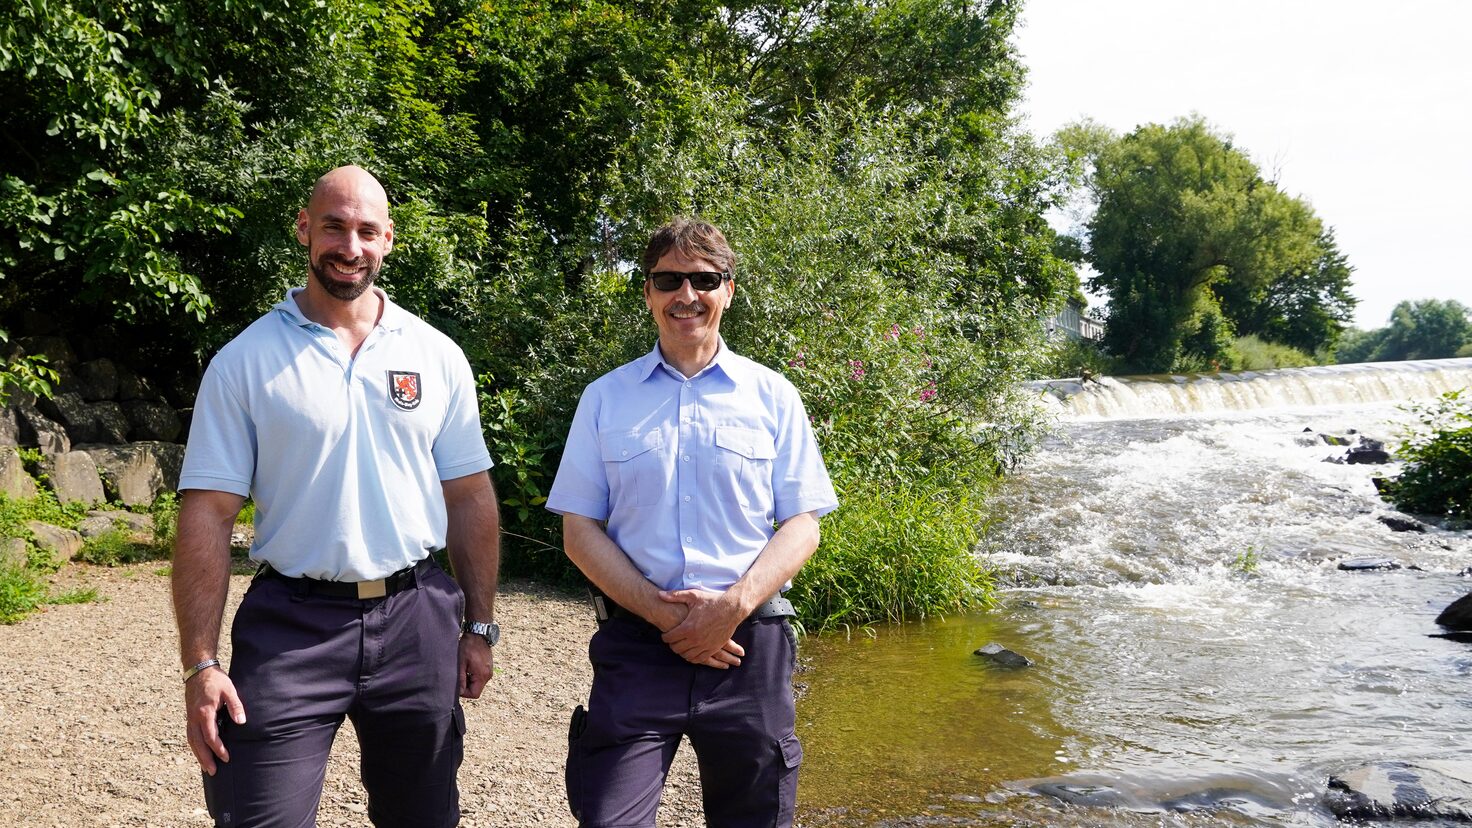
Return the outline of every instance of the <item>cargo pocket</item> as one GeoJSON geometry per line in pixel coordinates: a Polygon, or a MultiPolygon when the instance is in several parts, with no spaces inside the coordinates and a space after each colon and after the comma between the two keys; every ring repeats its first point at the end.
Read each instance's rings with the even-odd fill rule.
{"type": "Polygon", "coordinates": [[[789,826],[793,823],[798,782],[798,773],[803,757],[801,743],[794,732],[778,740],[782,766],[778,775],[778,816],[775,824],[779,826],[789,826]]]}
{"type": "Polygon", "coordinates": [[[649,506],[657,504],[665,491],[663,437],[659,430],[643,432],[599,432],[600,451],[609,485],[610,505],[615,509],[621,506],[649,506]]]}
{"type": "Polygon", "coordinates": [[[582,800],[582,766],[580,741],[587,724],[587,713],[583,705],[578,705],[572,713],[569,728],[567,758],[565,764],[565,783],[568,806],[573,817],[581,822],[582,800]]]}
{"type": "Polygon", "coordinates": [[[758,429],[726,426],[715,428],[715,445],[723,451],[717,452],[716,464],[717,474],[714,483],[717,488],[734,494],[737,501],[743,509],[762,514],[772,510],[771,479],[772,462],[776,455],[775,443],[771,433],[758,429]]]}

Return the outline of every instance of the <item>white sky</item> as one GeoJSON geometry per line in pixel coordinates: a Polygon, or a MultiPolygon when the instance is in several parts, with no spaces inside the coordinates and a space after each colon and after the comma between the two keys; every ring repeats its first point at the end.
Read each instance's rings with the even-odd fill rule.
{"type": "Polygon", "coordinates": [[[1033,131],[1042,136],[1085,115],[1123,133],[1145,122],[1165,123],[1197,111],[1245,152],[1289,193],[1305,198],[1336,232],[1338,244],[1354,268],[1353,292],[1359,300],[1355,324],[1368,329],[1385,325],[1393,305],[1405,299],[1455,299],[1472,306],[1471,233],[1472,151],[1472,0],[1029,0],[1016,39],[1030,76],[1023,110],[1033,131]]]}

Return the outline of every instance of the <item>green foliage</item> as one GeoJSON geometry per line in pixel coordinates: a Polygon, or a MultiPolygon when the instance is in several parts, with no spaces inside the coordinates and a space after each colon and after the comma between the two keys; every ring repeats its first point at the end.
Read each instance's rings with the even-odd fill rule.
{"type": "Polygon", "coordinates": [[[842,507],[824,520],[821,548],[799,573],[789,594],[807,629],[816,631],[854,622],[901,621],[960,611],[987,603],[993,581],[972,552],[984,514],[978,489],[985,481],[956,479],[946,474],[906,483],[879,479],[847,488],[842,507]]]}
{"type": "Polygon", "coordinates": [[[29,569],[18,567],[0,566],[0,624],[11,624],[16,623],[44,603],[48,590],[45,580],[29,569]]]}
{"type": "Polygon", "coordinates": [[[1261,557],[1254,547],[1249,547],[1236,555],[1229,568],[1244,575],[1250,575],[1256,573],[1261,563],[1261,557]]]}
{"type": "Polygon", "coordinates": [[[111,567],[167,557],[169,549],[136,541],[130,531],[116,528],[108,532],[86,539],[81,550],[73,557],[76,561],[111,567]]]}
{"type": "Polygon", "coordinates": [[[1303,367],[1318,364],[1313,356],[1286,345],[1265,341],[1254,335],[1235,338],[1232,347],[1235,367],[1242,370],[1260,370],[1278,368],[1303,367]]]}
{"type": "Polygon", "coordinates": [[[170,491],[159,495],[148,510],[152,518],[153,545],[166,555],[170,553],[177,535],[180,498],[176,492],[170,491]]]}
{"type": "Polygon", "coordinates": [[[1401,301],[1394,309],[1387,326],[1371,331],[1353,331],[1346,336],[1335,353],[1335,360],[1340,363],[1368,362],[1447,358],[1460,355],[1472,345],[1472,309],[1454,300],[1401,301]]]}
{"type": "MultiPolygon", "coordinates": [[[[43,355],[17,355],[7,363],[0,362],[0,407],[5,407],[14,391],[18,390],[36,397],[49,397],[53,389],[52,384],[59,380],[57,372],[47,366],[48,359],[43,355]]],[[[9,337],[7,331],[0,329],[0,344],[8,343],[9,337]]]]}
{"type": "Polygon", "coordinates": [[[1092,165],[1087,181],[1097,207],[1087,223],[1087,258],[1097,272],[1089,286],[1110,296],[1105,346],[1129,371],[1208,370],[1231,367],[1231,341],[1236,334],[1252,334],[1314,350],[1335,340],[1355,302],[1348,292],[1349,267],[1309,204],[1281,192],[1230,139],[1213,131],[1202,118],[1192,116],[1166,126],[1149,124],[1117,139],[1086,123],[1061,132],[1057,141],[1071,157],[1092,165]]]}
{"type": "Polygon", "coordinates": [[[0,493],[0,537],[12,537],[31,538],[25,523],[33,520],[65,528],[74,528],[86,515],[87,507],[78,503],[60,504],[51,490],[38,489],[36,497],[19,500],[0,493]]]}
{"type": "Polygon", "coordinates": [[[565,575],[557,520],[541,508],[578,395],[588,381],[651,348],[655,335],[628,269],[652,228],[676,213],[700,213],[725,227],[742,259],[726,336],[736,350],[787,372],[803,393],[841,490],[878,476],[909,487],[943,467],[984,481],[1032,427],[1014,389],[1039,350],[1038,316],[1076,285],[1066,249],[1043,219],[1062,184],[1050,156],[1008,118],[1024,77],[1010,40],[1020,4],[917,0],[654,7],[631,0],[495,4],[445,0],[190,3],[182,1],[14,0],[16,14],[0,17],[0,79],[9,89],[0,172],[0,324],[25,307],[46,307],[80,330],[108,323],[153,363],[186,374],[302,279],[302,256],[289,224],[317,174],[349,161],[371,168],[389,189],[398,238],[380,278],[391,296],[461,342],[481,378],[481,408],[506,513],[508,572],[565,575]]]}
{"type": "Polygon", "coordinates": [[[1096,341],[1063,337],[1048,343],[1042,359],[1031,375],[1031,379],[1048,379],[1091,376],[1098,377],[1113,375],[1119,373],[1119,362],[1108,354],[1096,341]]]}
{"type": "Polygon", "coordinates": [[[1420,426],[1408,433],[1398,453],[1405,462],[1404,471],[1382,489],[1382,494],[1399,509],[1414,513],[1466,519],[1472,518],[1472,399],[1464,398],[1465,389],[1445,393],[1433,403],[1411,406],[1410,410],[1418,416],[1420,426]]]}

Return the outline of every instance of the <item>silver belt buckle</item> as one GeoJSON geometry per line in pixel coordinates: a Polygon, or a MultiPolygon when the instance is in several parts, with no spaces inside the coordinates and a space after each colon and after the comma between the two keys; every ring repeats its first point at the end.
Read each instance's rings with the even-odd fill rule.
{"type": "Polygon", "coordinates": [[[360,599],[378,598],[386,596],[386,579],[379,579],[377,580],[356,582],[357,596],[360,599]]]}

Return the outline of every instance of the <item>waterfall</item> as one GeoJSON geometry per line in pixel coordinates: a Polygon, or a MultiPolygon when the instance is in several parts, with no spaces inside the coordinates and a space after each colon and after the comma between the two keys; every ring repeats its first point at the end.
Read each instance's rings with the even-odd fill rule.
{"type": "Polygon", "coordinates": [[[1449,391],[1472,386],[1472,358],[1350,364],[1228,373],[1154,375],[1100,378],[1083,381],[1077,378],[1033,381],[1027,384],[1051,407],[1055,407],[1068,419],[1136,419],[1296,406],[1340,405],[1399,400],[1425,400],[1449,391]]]}

